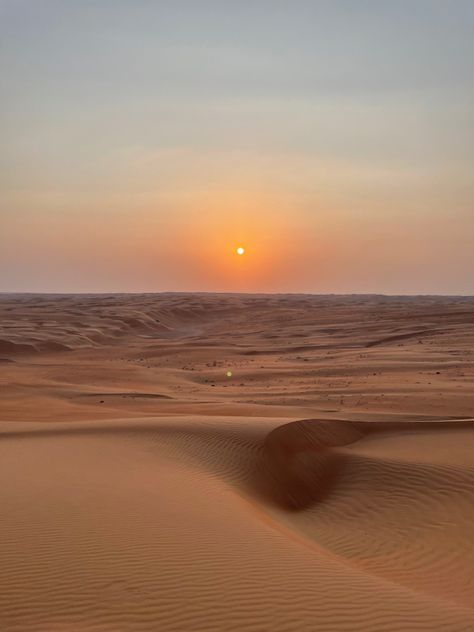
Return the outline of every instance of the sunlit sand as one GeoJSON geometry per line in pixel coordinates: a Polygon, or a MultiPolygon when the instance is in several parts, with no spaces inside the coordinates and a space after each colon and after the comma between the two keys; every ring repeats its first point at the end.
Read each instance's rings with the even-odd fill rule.
{"type": "Polygon", "coordinates": [[[46,296],[1,296],[0,301],[0,503],[0,628],[1,632],[110,631],[374,631],[467,631],[473,628],[474,425],[474,298],[332,297],[265,295],[166,294],[162,295],[46,296]]]}

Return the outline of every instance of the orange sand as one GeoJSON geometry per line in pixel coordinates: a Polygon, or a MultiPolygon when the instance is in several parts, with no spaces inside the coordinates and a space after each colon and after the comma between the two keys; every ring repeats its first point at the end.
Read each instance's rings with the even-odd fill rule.
{"type": "Polygon", "coordinates": [[[0,632],[281,631],[469,631],[474,629],[474,298],[337,297],[162,294],[98,296],[0,296],[0,632]]]}

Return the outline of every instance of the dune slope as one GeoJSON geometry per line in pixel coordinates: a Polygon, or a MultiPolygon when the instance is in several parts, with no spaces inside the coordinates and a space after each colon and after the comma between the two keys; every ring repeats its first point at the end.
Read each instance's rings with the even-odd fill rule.
{"type": "Polygon", "coordinates": [[[50,427],[1,434],[3,515],[1,526],[0,612],[3,630],[207,630],[211,629],[332,630],[401,630],[407,623],[420,630],[468,630],[473,623],[470,530],[474,516],[474,470],[467,461],[474,447],[474,433],[470,424],[440,423],[447,441],[456,441],[457,453],[435,452],[429,462],[417,460],[399,448],[401,437],[411,446],[422,438],[425,447],[439,429],[397,426],[365,428],[359,423],[304,421],[279,426],[262,437],[262,426],[270,426],[268,420],[246,426],[222,419],[211,422],[184,420],[50,427]]]}

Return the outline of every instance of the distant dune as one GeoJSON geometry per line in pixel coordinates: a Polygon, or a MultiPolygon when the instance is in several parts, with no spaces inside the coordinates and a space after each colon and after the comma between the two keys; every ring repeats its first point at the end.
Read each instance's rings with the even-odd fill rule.
{"type": "Polygon", "coordinates": [[[471,536],[474,519],[474,308],[473,298],[167,294],[159,295],[53,296],[0,296],[0,632],[5,632],[306,631],[342,632],[469,631],[474,629],[474,556],[471,536]]]}

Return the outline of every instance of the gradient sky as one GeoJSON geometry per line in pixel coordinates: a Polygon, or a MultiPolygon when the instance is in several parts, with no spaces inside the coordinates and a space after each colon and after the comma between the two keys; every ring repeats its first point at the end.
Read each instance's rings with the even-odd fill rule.
{"type": "Polygon", "coordinates": [[[470,0],[282,0],[0,0],[1,163],[0,174],[0,291],[92,292],[193,290],[340,293],[346,292],[474,294],[474,2],[470,0]],[[234,254],[239,244],[247,248],[243,258],[234,254]]]}

